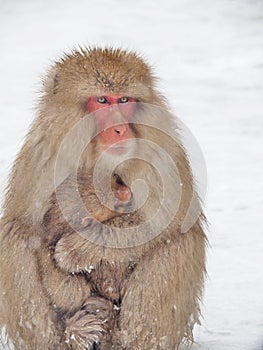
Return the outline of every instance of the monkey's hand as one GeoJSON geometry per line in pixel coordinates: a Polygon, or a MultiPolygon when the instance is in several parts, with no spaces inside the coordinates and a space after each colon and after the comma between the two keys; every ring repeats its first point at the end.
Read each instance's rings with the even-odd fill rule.
{"type": "Polygon", "coordinates": [[[65,341],[68,345],[70,349],[87,350],[93,349],[93,343],[99,344],[104,335],[107,334],[111,324],[111,320],[113,323],[113,304],[105,299],[97,297],[92,297],[87,300],[85,305],[70,318],[66,320],[65,341]]]}

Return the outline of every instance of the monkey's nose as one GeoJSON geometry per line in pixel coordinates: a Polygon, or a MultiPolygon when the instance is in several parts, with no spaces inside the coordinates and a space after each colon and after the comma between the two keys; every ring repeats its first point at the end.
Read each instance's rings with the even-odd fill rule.
{"type": "Polygon", "coordinates": [[[114,132],[120,136],[120,137],[124,136],[127,131],[127,129],[126,125],[119,125],[115,127],[114,128],[114,132]]]}

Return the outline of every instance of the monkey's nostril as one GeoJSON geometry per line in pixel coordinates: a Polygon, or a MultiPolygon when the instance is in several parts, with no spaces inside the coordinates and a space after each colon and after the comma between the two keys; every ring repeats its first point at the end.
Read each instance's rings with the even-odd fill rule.
{"type": "Polygon", "coordinates": [[[114,131],[118,136],[119,137],[125,136],[127,133],[127,129],[126,125],[119,125],[114,127],[114,131]]]}

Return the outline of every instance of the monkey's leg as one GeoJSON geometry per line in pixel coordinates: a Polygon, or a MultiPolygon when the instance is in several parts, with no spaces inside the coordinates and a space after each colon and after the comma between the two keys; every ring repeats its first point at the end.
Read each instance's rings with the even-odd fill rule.
{"type": "Polygon", "coordinates": [[[84,274],[73,274],[62,271],[54,262],[51,255],[47,255],[47,251],[44,250],[38,254],[38,258],[42,279],[43,288],[50,301],[50,312],[53,316],[54,322],[61,335],[61,342],[67,344],[67,348],[73,350],[77,349],[82,350],[91,349],[93,342],[99,343],[102,338],[107,332],[110,323],[113,318],[113,304],[105,299],[97,297],[90,297],[90,287],[84,274]]]}
{"type": "Polygon", "coordinates": [[[120,328],[120,332],[117,336],[124,348],[131,350],[141,349],[162,350],[174,350],[182,341],[183,337],[192,342],[192,331],[194,324],[198,322],[199,310],[198,304],[202,293],[203,281],[205,270],[205,255],[204,251],[205,243],[205,239],[203,233],[197,229],[193,228],[194,232],[190,232],[174,241],[164,242],[141,261],[131,275],[126,287],[126,292],[122,302],[119,322],[120,328]]]}
{"type": "Polygon", "coordinates": [[[152,260],[144,261],[136,267],[127,284],[126,288],[126,293],[122,302],[119,324],[120,324],[120,332],[117,336],[121,342],[123,348],[129,350],[145,349],[158,350],[174,350],[176,343],[176,324],[173,306],[176,304],[176,300],[175,291],[171,288],[178,289],[177,285],[172,286],[169,281],[170,267],[164,260],[164,256],[156,256],[157,261],[152,260]]]}

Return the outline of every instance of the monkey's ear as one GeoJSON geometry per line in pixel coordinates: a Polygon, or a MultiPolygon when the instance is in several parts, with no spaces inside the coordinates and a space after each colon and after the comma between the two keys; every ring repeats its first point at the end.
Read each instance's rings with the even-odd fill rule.
{"type": "Polygon", "coordinates": [[[56,94],[58,90],[59,83],[60,77],[57,67],[53,67],[49,72],[48,76],[47,77],[43,83],[44,84],[44,88],[47,93],[56,94]]]}

